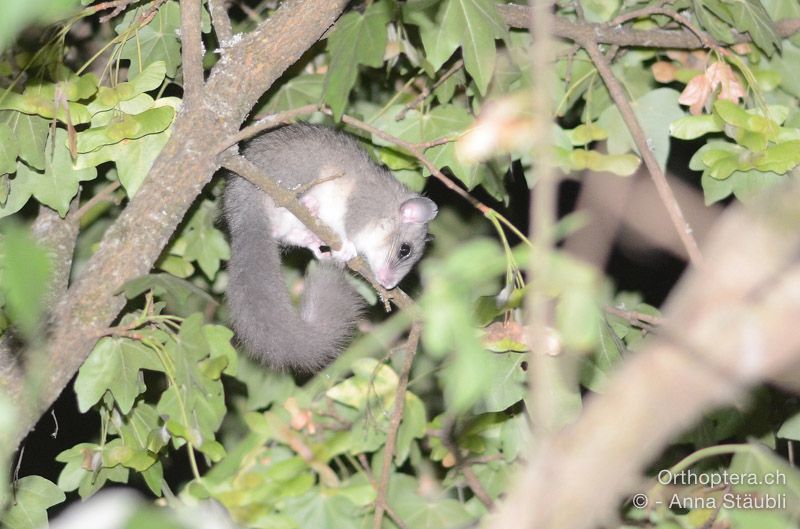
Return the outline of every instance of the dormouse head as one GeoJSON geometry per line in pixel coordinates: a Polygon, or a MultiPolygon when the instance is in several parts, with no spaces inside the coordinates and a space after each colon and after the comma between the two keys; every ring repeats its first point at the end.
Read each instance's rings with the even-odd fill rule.
{"type": "Polygon", "coordinates": [[[391,289],[399,283],[422,256],[427,238],[427,223],[434,219],[438,211],[436,204],[428,198],[415,195],[402,202],[398,209],[389,216],[381,219],[368,231],[370,240],[359,246],[377,280],[384,288],[391,289]]]}

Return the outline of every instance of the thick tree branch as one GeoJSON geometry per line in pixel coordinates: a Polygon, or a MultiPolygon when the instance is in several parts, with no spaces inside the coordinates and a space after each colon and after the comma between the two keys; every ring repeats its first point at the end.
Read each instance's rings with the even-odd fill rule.
{"type": "Polygon", "coordinates": [[[201,33],[201,2],[197,0],[181,0],[180,4],[181,24],[180,23],[182,65],[184,81],[183,105],[187,106],[189,111],[194,111],[194,107],[199,104],[203,94],[204,75],[202,63],[204,54],[201,33]]]}
{"type": "Polygon", "coordinates": [[[221,47],[225,47],[229,45],[233,34],[231,23],[225,4],[225,0],[209,0],[208,4],[211,14],[213,26],[216,33],[218,43],[221,47]]]}
{"type": "MultiPolygon", "coordinates": [[[[555,17],[552,32],[553,36],[568,39],[576,42],[590,39],[598,44],[610,44],[625,47],[635,47],[677,49],[696,49],[703,48],[704,44],[698,36],[689,30],[637,30],[613,25],[570,21],[562,17],[555,17]]],[[[508,4],[499,4],[497,9],[506,24],[511,27],[525,29],[530,26],[530,12],[527,6],[508,4]]],[[[800,31],[800,19],[789,19],[776,22],[776,29],[779,37],[788,37],[800,31]]],[[[737,43],[753,42],[748,34],[738,34],[735,38],[737,43]]]]}
{"type": "Polygon", "coordinates": [[[640,482],[641,473],[671,440],[715,407],[736,403],[750,387],[786,376],[796,377],[800,359],[800,329],[796,324],[800,315],[800,265],[796,258],[800,249],[800,218],[795,207],[800,197],[800,185],[794,182],[767,195],[753,208],[735,207],[728,210],[711,234],[705,247],[706,268],[692,270],[683,279],[665,306],[666,322],[658,338],[652,340],[646,348],[623,363],[607,384],[603,393],[590,398],[580,419],[568,428],[547,438],[529,455],[529,463],[491,526],[495,527],[582,529],[594,528],[615,515],[618,502],[640,482]]]}
{"type": "Polygon", "coordinates": [[[256,101],[288,67],[330,27],[346,4],[346,0],[286,0],[270,18],[236,45],[226,49],[211,73],[206,88],[205,104],[195,109],[183,108],[176,118],[171,138],[155,162],[143,186],[104,236],[97,253],[90,259],[82,275],[69,290],[66,302],[58,308],[48,348],[48,365],[51,369],[40,395],[25,395],[21,384],[8,388],[11,398],[22,404],[20,412],[20,436],[24,436],[62,391],[89,353],[99,332],[110,325],[126,301],[118,293],[125,282],[147,273],[195,198],[208,182],[218,166],[214,149],[222,140],[234,134],[256,101]]]}

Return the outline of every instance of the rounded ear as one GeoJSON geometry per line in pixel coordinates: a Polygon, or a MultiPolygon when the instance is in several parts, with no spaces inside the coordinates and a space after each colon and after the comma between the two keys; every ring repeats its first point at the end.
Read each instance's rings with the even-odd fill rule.
{"type": "Polygon", "coordinates": [[[416,223],[423,224],[432,220],[438,214],[438,208],[433,201],[425,197],[418,196],[407,200],[401,204],[400,209],[401,220],[405,223],[416,223]]]}

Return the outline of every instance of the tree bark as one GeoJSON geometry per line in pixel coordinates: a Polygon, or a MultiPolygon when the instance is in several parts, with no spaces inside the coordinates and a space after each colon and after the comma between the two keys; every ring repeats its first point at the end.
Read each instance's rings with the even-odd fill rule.
{"type": "Polygon", "coordinates": [[[11,446],[17,446],[37,420],[53,403],[75,374],[91,350],[99,334],[112,323],[126,302],[118,292],[125,282],[148,273],[187,210],[218,168],[215,147],[236,132],[255,102],[334,22],[347,2],[343,0],[287,0],[271,17],[233,46],[221,50],[222,57],[212,71],[201,98],[197,98],[197,104],[184,106],[176,117],[171,138],[153,165],[143,186],[104,236],[97,252],[90,260],[82,274],[68,290],[54,312],[54,324],[47,347],[48,372],[44,374],[45,382],[35,394],[26,394],[24,380],[0,380],[0,387],[5,386],[11,399],[20,405],[17,431],[6,435],[11,446]]]}

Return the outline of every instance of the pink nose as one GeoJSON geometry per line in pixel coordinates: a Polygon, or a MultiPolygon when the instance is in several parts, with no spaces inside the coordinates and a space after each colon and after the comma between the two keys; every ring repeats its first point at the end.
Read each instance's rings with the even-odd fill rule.
{"type": "Polygon", "coordinates": [[[391,270],[387,269],[380,269],[377,273],[377,279],[380,284],[385,288],[390,289],[394,287],[396,283],[394,276],[391,270]]]}

